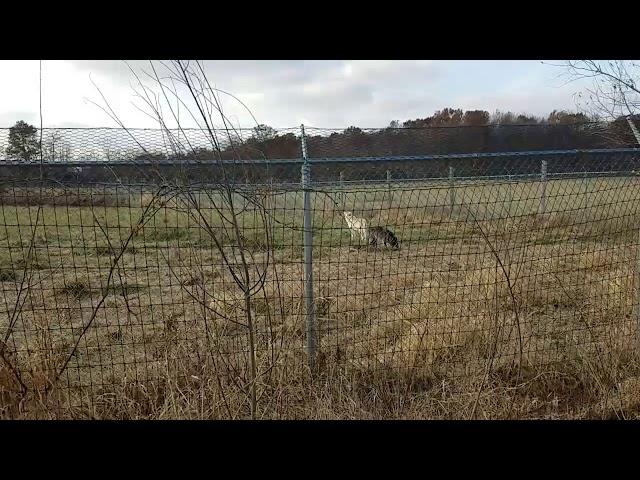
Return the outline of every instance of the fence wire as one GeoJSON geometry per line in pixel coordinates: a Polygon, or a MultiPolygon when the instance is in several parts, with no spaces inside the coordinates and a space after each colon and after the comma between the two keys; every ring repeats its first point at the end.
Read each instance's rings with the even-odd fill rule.
{"type": "Polygon", "coordinates": [[[308,351],[303,242],[305,189],[300,182],[300,134],[294,131],[298,155],[276,175],[266,175],[280,164],[252,165],[237,175],[255,174],[231,185],[207,181],[201,165],[170,175],[124,176],[127,167],[99,162],[69,178],[41,165],[3,165],[14,173],[0,179],[0,416],[7,418],[417,418],[589,417],[634,415],[638,371],[640,190],[637,150],[626,144],[560,151],[459,152],[443,157],[408,147],[402,152],[320,148],[314,129],[306,129],[311,183],[305,186],[311,208],[315,352],[308,351]],[[94,175],[101,167],[112,177],[94,175]],[[311,353],[317,362],[309,369],[311,353]]]}

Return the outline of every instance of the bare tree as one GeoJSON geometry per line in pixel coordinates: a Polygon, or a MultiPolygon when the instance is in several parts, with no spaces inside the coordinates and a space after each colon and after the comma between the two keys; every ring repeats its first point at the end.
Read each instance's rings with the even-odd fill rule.
{"type": "MultiPolygon", "coordinates": [[[[220,338],[218,326],[209,324],[210,319],[223,322],[228,328],[245,330],[248,347],[248,377],[221,355],[215,360],[224,363],[231,381],[248,397],[252,419],[256,417],[259,397],[258,384],[261,376],[267,374],[277,362],[276,353],[259,365],[258,352],[258,318],[253,300],[259,296],[266,296],[265,283],[269,267],[273,267],[270,212],[267,206],[270,201],[261,190],[245,186],[244,181],[251,173],[243,162],[242,135],[225,114],[220,95],[234,96],[211,86],[202,61],[177,61],[167,62],[150,62],[147,70],[137,72],[130,68],[134,81],[135,96],[142,104],[139,109],[157,122],[162,131],[166,147],[174,158],[192,158],[201,148],[191,142],[185,124],[189,121],[207,134],[208,150],[218,176],[204,187],[191,185],[186,176],[173,189],[178,191],[173,198],[175,208],[184,213],[209,237],[237,289],[238,298],[220,299],[204,281],[204,272],[196,264],[196,275],[203,280],[183,288],[202,307],[202,318],[207,334],[207,341],[218,342],[220,338]],[[252,234],[258,237],[263,248],[256,249],[245,236],[243,215],[252,215],[252,234]],[[230,152],[233,157],[229,163],[230,152]]],[[[97,105],[122,127],[126,128],[102,95],[104,105],[97,105]]],[[[260,314],[267,326],[263,330],[272,331],[273,323],[268,309],[260,314]]],[[[145,153],[149,153],[128,129],[127,131],[145,153]]],[[[181,274],[167,262],[173,275],[177,278],[181,274]]],[[[256,131],[263,133],[264,127],[256,122],[256,131]]],[[[273,334],[268,341],[273,346],[273,334]]]]}
{"type": "Polygon", "coordinates": [[[71,147],[59,131],[53,129],[47,136],[43,143],[43,148],[44,158],[48,161],[69,161],[71,157],[71,147]]]}
{"type": "Polygon", "coordinates": [[[640,141],[640,134],[637,129],[640,110],[640,62],[633,60],[571,60],[558,64],[549,64],[561,69],[559,77],[566,79],[566,83],[579,82],[590,82],[590,85],[575,94],[576,106],[589,117],[598,121],[611,122],[604,128],[598,129],[596,133],[615,145],[633,144],[640,141]]]}
{"type": "Polygon", "coordinates": [[[591,86],[576,94],[578,107],[588,112],[593,116],[606,120],[613,120],[621,116],[630,116],[637,115],[640,111],[640,62],[632,60],[571,60],[554,66],[563,67],[563,75],[571,82],[582,80],[591,80],[591,86]]]}

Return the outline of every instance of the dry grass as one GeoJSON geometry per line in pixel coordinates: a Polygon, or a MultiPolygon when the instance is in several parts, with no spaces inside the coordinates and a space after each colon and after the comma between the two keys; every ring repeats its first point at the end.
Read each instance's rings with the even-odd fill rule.
{"type": "MultiPolygon", "coordinates": [[[[601,183],[587,192],[589,199],[566,200],[569,185],[554,186],[565,201],[563,211],[552,196],[547,216],[532,215],[531,189],[505,192],[503,186],[459,192],[457,198],[476,198],[466,208],[446,206],[446,195],[435,186],[396,192],[391,209],[371,188],[352,198],[353,209],[378,224],[393,225],[403,247],[397,252],[353,248],[335,207],[317,199],[316,244],[314,272],[320,348],[319,369],[313,377],[305,364],[303,274],[300,258],[299,195],[292,191],[288,200],[273,198],[274,261],[270,261],[265,286],[253,299],[252,312],[256,320],[259,418],[640,418],[637,305],[637,199],[637,185],[601,183]]],[[[114,253],[94,220],[100,220],[113,246],[119,247],[150,198],[138,194],[136,202],[94,208],[45,206],[34,252],[29,259],[24,239],[29,237],[33,208],[6,202],[1,209],[5,225],[0,242],[0,333],[4,333],[18,296],[23,303],[4,351],[28,388],[26,397],[6,363],[0,364],[0,416],[11,418],[248,418],[249,352],[243,298],[206,235],[184,214],[166,204],[133,236],[109,285],[105,284],[114,253]],[[54,380],[78,340],[78,346],[60,378],[54,380]],[[31,287],[19,295],[20,283],[27,273],[31,287]],[[94,315],[93,323],[81,338],[81,330],[94,315]]],[[[252,211],[242,213],[243,232],[252,249],[254,276],[268,258],[252,211]]]]}

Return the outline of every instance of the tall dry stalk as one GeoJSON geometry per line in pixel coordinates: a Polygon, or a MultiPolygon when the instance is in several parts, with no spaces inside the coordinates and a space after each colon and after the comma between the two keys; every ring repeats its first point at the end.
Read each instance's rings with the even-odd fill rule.
{"type": "MultiPolygon", "coordinates": [[[[202,308],[205,328],[209,337],[208,313],[244,329],[248,335],[250,372],[248,381],[240,387],[249,393],[251,418],[257,418],[258,397],[257,384],[261,374],[257,362],[256,318],[254,311],[254,297],[264,294],[265,282],[272,259],[271,221],[264,196],[254,189],[241,187],[238,181],[238,170],[245,179],[249,178],[249,171],[243,163],[239,147],[243,136],[231,123],[222,106],[220,94],[231,95],[212,87],[202,62],[177,60],[169,62],[149,63],[149,69],[139,74],[129,67],[136,83],[134,88],[135,96],[142,101],[143,107],[139,109],[156,121],[162,131],[166,146],[175,159],[186,158],[196,153],[196,149],[189,139],[181,113],[206,133],[211,159],[211,167],[217,170],[219,178],[204,187],[194,185],[184,176],[179,185],[174,185],[177,191],[176,200],[177,209],[187,214],[212,241],[243,300],[241,321],[213,307],[205,284],[199,293],[187,292],[202,308]],[[251,247],[246,241],[240,219],[248,206],[258,215],[258,232],[262,234],[266,247],[266,260],[258,262],[251,247]],[[232,152],[234,168],[230,170],[222,155],[223,147],[232,152]],[[215,212],[215,218],[211,219],[210,212],[215,212]],[[202,196],[208,205],[203,206],[202,196]]],[[[105,106],[97,105],[122,127],[126,128],[101,93],[105,106]]],[[[225,365],[237,382],[238,373],[229,365],[225,365]]],[[[270,325],[270,309],[266,310],[270,325]]],[[[225,363],[222,355],[217,359],[225,363]]],[[[139,146],[145,150],[141,143],[136,140],[139,146]]],[[[272,352],[274,362],[277,354],[272,352]]]]}

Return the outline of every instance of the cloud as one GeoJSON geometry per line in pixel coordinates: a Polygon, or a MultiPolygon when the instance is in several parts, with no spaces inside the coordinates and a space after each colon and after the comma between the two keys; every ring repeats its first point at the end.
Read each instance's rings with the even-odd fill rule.
{"type": "MultiPolygon", "coordinates": [[[[507,110],[545,115],[555,108],[573,109],[572,94],[576,87],[559,87],[555,77],[557,70],[533,61],[455,61],[335,60],[308,61],[290,60],[218,60],[205,62],[206,73],[214,86],[235,95],[248,106],[259,122],[279,127],[294,126],[304,122],[317,126],[338,127],[357,125],[364,127],[385,126],[393,119],[402,120],[427,116],[444,107],[457,107],[466,109],[507,110]]],[[[123,61],[43,61],[43,109],[45,126],[115,126],[114,122],[90,101],[104,104],[92,81],[98,86],[111,106],[128,126],[153,127],[158,125],[135,107],[144,107],[131,88],[136,82],[123,61]]],[[[1,70],[10,74],[0,77],[0,122],[7,126],[19,119],[35,122],[38,117],[38,61],[0,61],[1,70]]],[[[230,97],[221,94],[224,110],[236,125],[253,126],[253,120],[244,107],[230,97]]],[[[136,71],[149,70],[148,61],[133,60],[127,63],[136,71]]],[[[187,119],[182,108],[181,120],[187,119]]]]}
{"type": "Polygon", "coordinates": [[[39,98],[39,81],[38,77],[39,61],[11,61],[1,61],[0,68],[1,73],[0,78],[0,114],[1,126],[9,126],[21,119],[34,123],[37,117],[39,98]]]}
{"type": "Polygon", "coordinates": [[[10,127],[20,120],[24,121],[31,124],[35,124],[39,123],[39,119],[37,113],[30,111],[10,111],[6,112],[0,112],[0,128],[10,127]]]}
{"type": "Polygon", "coordinates": [[[526,113],[546,117],[552,110],[577,110],[573,95],[583,87],[583,82],[564,86],[550,77],[535,78],[534,74],[526,77],[513,79],[502,88],[495,91],[486,90],[470,95],[458,96],[455,100],[455,104],[467,109],[483,109],[491,111],[498,109],[504,111],[510,110],[516,113],[526,113]]]}

